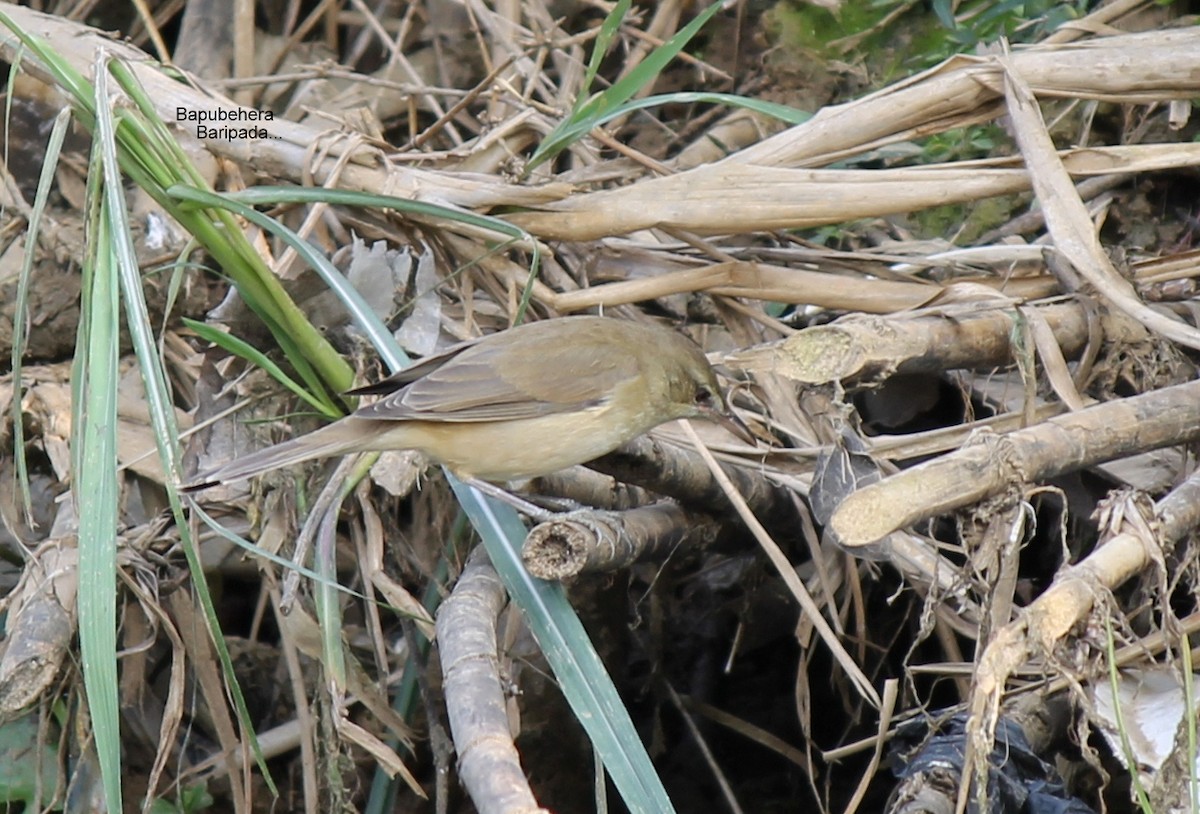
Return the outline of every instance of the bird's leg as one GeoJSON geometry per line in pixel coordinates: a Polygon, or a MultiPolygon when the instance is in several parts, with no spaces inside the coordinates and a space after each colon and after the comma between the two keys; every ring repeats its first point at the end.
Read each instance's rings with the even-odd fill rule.
{"type": "Polygon", "coordinates": [[[591,508],[575,500],[561,496],[538,494],[531,494],[532,502],[536,501],[536,504],[556,515],[563,515],[578,511],[587,510],[591,508]]]}
{"type": "Polygon", "coordinates": [[[547,510],[521,498],[499,487],[492,483],[474,478],[464,478],[463,482],[488,496],[496,499],[510,506],[539,523],[546,522],[556,517],[557,513],[547,510]]]}

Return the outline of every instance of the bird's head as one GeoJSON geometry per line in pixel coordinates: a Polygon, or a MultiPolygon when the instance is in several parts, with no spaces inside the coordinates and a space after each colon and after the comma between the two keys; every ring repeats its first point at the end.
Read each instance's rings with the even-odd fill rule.
{"type": "Polygon", "coordinates": [[[665,372],[665,378],[668,384],[669,400],[682,418],[700,417],[715,421],[730,430],[734,435],[751,444],[757,443],[745,424],[730,409],[720,386],[715,372],[700,348],[680,336],[681,347],[678,353],[665,353],[664,357],[671,360],[665,372]]]}

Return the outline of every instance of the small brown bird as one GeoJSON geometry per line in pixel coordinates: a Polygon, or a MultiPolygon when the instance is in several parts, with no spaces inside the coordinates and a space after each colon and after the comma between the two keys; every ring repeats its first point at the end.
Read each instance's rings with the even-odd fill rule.
{"type": "Polygon", "coordinates": [[[526,324],[451,348],[351,394],[381,394],[383,398],[322,429],[246,456],[202,475],[185,489],[193,491],[316,458],[377,450],[410,449],[422,452],[462,478],[498,482],[536,477],[599,457],[660,424],[677,418],[710,417],[747,438],[744,426],[730,414],[709,363],[697,345],[668,328],[592,316],[578,316],[526,324]]]}

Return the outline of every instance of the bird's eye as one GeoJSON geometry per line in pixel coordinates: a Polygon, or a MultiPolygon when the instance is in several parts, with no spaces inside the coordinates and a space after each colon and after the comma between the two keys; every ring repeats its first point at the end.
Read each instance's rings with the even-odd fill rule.
{"type": "Polygon", "coordinates": [[[700,388],[696,391],[695,398],[695,403],[700,406],[708,406],[712,404],[713,400],[713,394],[706,388],[700,388]]]}

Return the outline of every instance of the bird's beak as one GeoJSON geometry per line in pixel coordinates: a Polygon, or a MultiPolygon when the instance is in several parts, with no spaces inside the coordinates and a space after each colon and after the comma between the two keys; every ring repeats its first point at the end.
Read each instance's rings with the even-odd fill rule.
{"type": "Polygon", "coordinates": [[[757,440],[747,425],[731,410],[707,409],[702,412],[706,418],[714,421],[728,430],[736,437],[753,446],[757,446],[757,440]]]}

